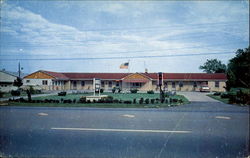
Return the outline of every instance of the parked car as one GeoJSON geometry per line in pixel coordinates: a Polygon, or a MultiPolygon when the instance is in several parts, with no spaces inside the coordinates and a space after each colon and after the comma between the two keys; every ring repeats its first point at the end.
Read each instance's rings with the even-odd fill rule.
{"type": "Polygon", "coordinates": [[[200,88],[200,92],[210,92],[210,88],[207,86],[201,86],[200,88]]]}

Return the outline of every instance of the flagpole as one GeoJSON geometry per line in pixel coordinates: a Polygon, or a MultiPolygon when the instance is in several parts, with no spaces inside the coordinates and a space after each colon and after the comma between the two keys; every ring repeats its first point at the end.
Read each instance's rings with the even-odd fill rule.
{"type": "MultiPolygon", "coordinates": [[[[128,75],[130,75],[130,58],[128,61],[128,75]]],[[[130,86],[131,82],[130,84],[130,78],[129,81],[129,92],[130,90],[130,86]]]]}

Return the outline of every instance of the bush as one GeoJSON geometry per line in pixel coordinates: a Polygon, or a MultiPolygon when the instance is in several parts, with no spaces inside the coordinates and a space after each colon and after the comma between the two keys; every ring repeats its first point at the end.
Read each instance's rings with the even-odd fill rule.
{"type": "Polygon", "coordinates": [[[119,103],[119,100],[118,99],[114,99],[113,102],[114,103],[119,103]]]}
{"type": "MultiPolygon", "coordinates": [[[[86,97],[82,97],[79,99],[79,103],[86,103],[86,97]]],[[[63,100],[62,98],[61,100],[63,100]]]]}
{"type": "Polygon", "coordinates": [[[145,99],[141,98],[140,97],[139,104],[143,104],[144,100],[145,99]]]}
{"type": "Polygon", "coordinates": [[[250,90],[248,89],[239,89],[236,93],[236,95],[234,90],[234,92],[230,92],[229,95],[229,103],[244,104],[250,105],[250,90]]]}
{"type": "Polygon", "coordinates": [[[128,104],[132,104],[132,101],[131,100],[127,100],[122,103],[128,104]]]}
{"type": "Polygon", "coordinates": [[[145,99],[145,103],[148,104],[149,104],[149,99],[147,99],[149,98],[145,99]]]}
{"type": "Polygon", "coordinates": [[[112,93],[115,93],[116,89],[115,87],[113,88],[112,89],[112,93]]]}
{"type": "Polygon", "coordinates": [[[219,96],[222,98],[229,98],[229,94],[227,93],[223,93],[219,96]]]}
{"type": "Polygon", "coordinates": [[[165,97],[169,98],[167,97],[171,96],[171,93],[169,92],[165,92],[164,96],[165,94],[165,97]]]}
{"type": "Polygon", "coordinates": [[[161,103],[164,103],[165,99],[163,98],[161,101],[161,103]]]}
{"type": "Polygon", "coordinates": [[[133,93],[137,93],[138,91],[138,89],[131,89],[130,92],[133,93]]]}
{"type": "Polygon", "coordinates": [[[104,103],[113,103],[113,97],[111,96],[106,96],[108,97],[104,99],[104,103]]]}
{"type": "Polygon", "coordinates": [[[105,91],[102,89],[100,89],[100,93],[103,93],[105,91]]]}
{"type": "Polygon", "coordinates": [[[1,99],[4,95],[4,92],[0,91],[0,97],[1,99]]]}
{"type": "Polygon", "coordinates": [[[152,90],[147,91],[148,94],[154,94],[154,91],[152,90]]]}
{"type": "Polygon", "coordinates": [[[138,103],[136,102],[136,98],[133,99],[133,104],[134,104],[138,103]]]}
{"type": "Polygon", "coordinates": [[[172,102],[177,103],[178,101],[178,99],[174,98],[173,97],[172,102]]]}
{"type": "Polygon", "coordinates": [[[221,92],[216,92],[212,95],[216,96],[220,96],[221,94],[221,92]]]}
{"type": "Polygon", "coordinates": [[[66,96],[66,92],[60,92],[59,91],[58,96],[66,96]]]}
{"type": "Polygon", "coordinates": [[[12,90],[11,93],[12,96],[20,96],[20,94],[21,94],[19,90],[12,90]]]}
{"type": "Polygon", "coordinates": [[[155,103],[155,99],[152,99],[150,100],[152,105],[153,104],[155,103]]]}

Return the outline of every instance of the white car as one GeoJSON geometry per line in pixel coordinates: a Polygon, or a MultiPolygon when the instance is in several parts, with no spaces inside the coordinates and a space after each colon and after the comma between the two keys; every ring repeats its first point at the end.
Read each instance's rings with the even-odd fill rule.
{"type": "Polygon", "coordinates": [[[210,88],[207,86],[201,86],[200,88],[200,92],[210,92],[210,88]]]}

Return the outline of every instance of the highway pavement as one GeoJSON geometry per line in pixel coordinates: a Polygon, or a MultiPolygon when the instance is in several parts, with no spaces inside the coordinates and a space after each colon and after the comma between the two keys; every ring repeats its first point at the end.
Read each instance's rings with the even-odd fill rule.
{"type": "Polygon", "coordinates": [[[115,108],[88,108],[24,107],[10,107],[4,106],[0,107],[0,157],[66,157],[99,158],[182,158],[226,158],[247,157],[249,154],[249,108],[226,104],[214,101],[208,101],[204,102],[202,101],[193,101],[189,104],[181,106],[158,109],[137,109],[133,108],[129,109],[115,108]]]}

